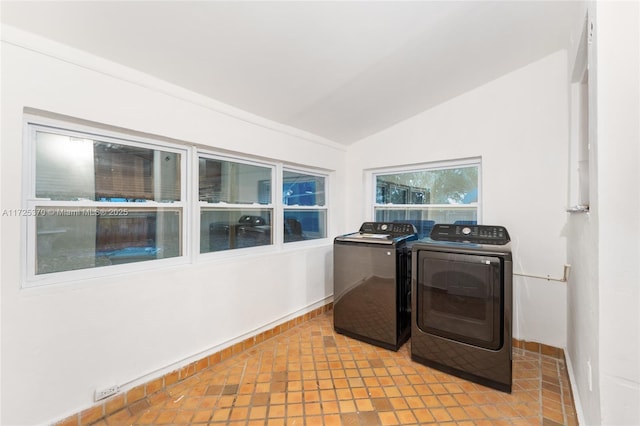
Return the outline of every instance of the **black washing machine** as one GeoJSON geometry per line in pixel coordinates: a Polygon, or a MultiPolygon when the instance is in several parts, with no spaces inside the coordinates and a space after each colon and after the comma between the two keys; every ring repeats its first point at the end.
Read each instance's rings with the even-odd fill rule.
{"type": "Polygon", "coordinates": [[[413,360],[459,377],[506,392],[512,392],[512,259],[509,234],[504,227],[499,226],[435,224],[429,239],[417,241],[412,246],[412,272],[411,355],[413,360]]]}
{"type": "Polygon", "coordinates": [[[393,350],[397,350],[408,339],[410,332],[410,249],[406,242],[417,239],[416,229],[412,224],[406,223],[376,222],[364,222],[358,232],[336,237],[334,241],[334,328],[339,333],[374,345],[393,350]]]}

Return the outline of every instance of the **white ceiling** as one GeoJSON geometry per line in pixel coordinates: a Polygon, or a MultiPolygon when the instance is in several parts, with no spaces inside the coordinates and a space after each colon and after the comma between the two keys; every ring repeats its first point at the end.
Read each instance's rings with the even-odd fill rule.
{"type": "Polygon", "coordinates": [[[354,142],[567,46],[570,28],[577,19],[578,3],[565,1],[502,2],[450,1],[271,2],[157,1],[111,1],[31,2],[2,0],[0,18],[3,23],[40,35],[144,72],[254,114],[345,144],[354,142]]]}

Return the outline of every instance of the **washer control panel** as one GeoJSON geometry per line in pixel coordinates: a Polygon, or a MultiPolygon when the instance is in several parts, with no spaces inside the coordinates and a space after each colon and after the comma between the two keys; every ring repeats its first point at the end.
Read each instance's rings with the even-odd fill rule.
{"type": "Polygon", "coordinates": [[[479,244],[503,245],[510,242],[510,237],[505,227],[501,226],[479,225],[435,224],[431,232],[430,239],[438,241],[467,242],[479,244]]]}
{"type": "Polygon", "coordinates": [[[387,234],[391,236],[399,236],[416,234],[417,231],[413,224],[408,223],[390,222],[366,222],[361,225],[359,232],[362,234],[387,234]]]}

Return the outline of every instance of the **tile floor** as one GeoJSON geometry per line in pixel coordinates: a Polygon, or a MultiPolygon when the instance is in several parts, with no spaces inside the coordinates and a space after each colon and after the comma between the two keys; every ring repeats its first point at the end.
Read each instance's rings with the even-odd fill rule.
{"type": "Polygon", "coordinates": [[[410,341],[397,352],[389,351],[334,333],[331,310],[189,377],[113,414],[98,421],[96,425],[258,425],[262,426],[283,425],[420,425],[427,424],[452,425],[578,425],[577,418],[563,360],[518,348],[514,349],[514,377],[512,394],[502,393],[437,371],[410,361],[410,341]]]}

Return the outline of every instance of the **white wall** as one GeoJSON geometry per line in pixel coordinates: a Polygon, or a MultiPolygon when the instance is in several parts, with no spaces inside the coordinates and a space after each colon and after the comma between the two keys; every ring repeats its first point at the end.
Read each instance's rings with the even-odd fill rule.
{"type": "MultiPolygon", "coordinates": [[[[572,38],[575,43],[569,55],[571,61],[569,79],[573,80],[572,89],[573,100],[571,115],[571,139],[573,145],[577,145],[581,129],[585,125],[579,121],[580,107],[588,109],[591,119],[587,124],[590,147],[589,154],[589,190],[590,212],[571,213],[568,218],[567,235],[567,259],[572,268],[567,285],[567,351],[566,356],[569,363],[571,378],[580,421],[589,424],[599,424],[600,414],[600,383],[598,375],[599,357],[598,343],[599,324],[598,269],[597,172],[596,108],[595,103],[597,74],[594,43],[588,43],[589,31],[589,21],[594,22],[593,14],[585,5],[584,14],[577,19],[572,38]],[[578,98],[579,73],[584,63],[588,63],[588,83],[589,91],[585,105],[580,105],[578,98]],[[578,72],[574,74],[574,67],[578,72]]],[[[572,205],[579,201],[577,193],[579,189],[577,183],[568,195],[568,202],[572,205]]],[[[569,173],[577,177],[577,162],[571,162],[569,173]]],[[[576,152],[578,147],[568,147],[576,152]]]]}
{"type": "MultiPolygon", "coordinates": [[[[356,230],[361,221],[373,218],[361,190],[366,187],[362,170],[397,165],[401,165],[482,156],[482,223],[506,226],[513,240],[514,271],[525,274],[561,277],[566,258],[564,231],[566,215],[568,120],[567,75],[567,59],[564,52],[558,52],[445,103],[354,144],[348,152],[349,226],[356,230]]],[[[514,337],[560,347],[566,346],[566,284],[516,275],[514,285],[514,337]]]]}
{"type": "Polygon", "coordinates": [[[599,375],[602,425],[640,425],[640,288],[640,194],[637,186],[640,181],[640,6],[639,2],[624,2],[618,3],[596,2],[597,92],[597,211],[598,233],[599,349],[599,375]]]}
{"type": "Polygon", "coordinates": [[[590,425],[640,425],[640,348],[640,297],[638,286],[640,274],[640,196],[638,167],[640,162],[640,8],[637,2],[598,2],[589,4],[588,13],[594,25],[593,40],[589,47],[590,129],[590,213],[571,215],[568,228],[568,258],[573,268],[568,288],[568,353],[571,364],[576,399],[581,402],[583,422],[590,425]]]}
{"type": "MultiPolygon", "coordinates": [[[[21,218],[1,217],[1,245],[2,425],[42,424],[58,420],[93,405],[93,390],[116,384],[134,386],[171,370],[181,363],[194,360],[285,319],[294,317],[330,301],[332,290],[331,237],[321,244],[215,261],[201,261],[190,265],[30,289],[21,289],[21,218]]],[[[3,26],[2,58],[1,209],[21,208],[22,144],[23,107],[29,107],[183,141],[330,170],[330,202],[339,205],[343,197],[335,189],[344,185],[344,150],[332,143],[235,111],[215,112],[221,105],[202,97],[100,59],[3,26]]],[[[331,214],[330,233],[344,225],[342,209],[335,209],[331,214]]]]}

